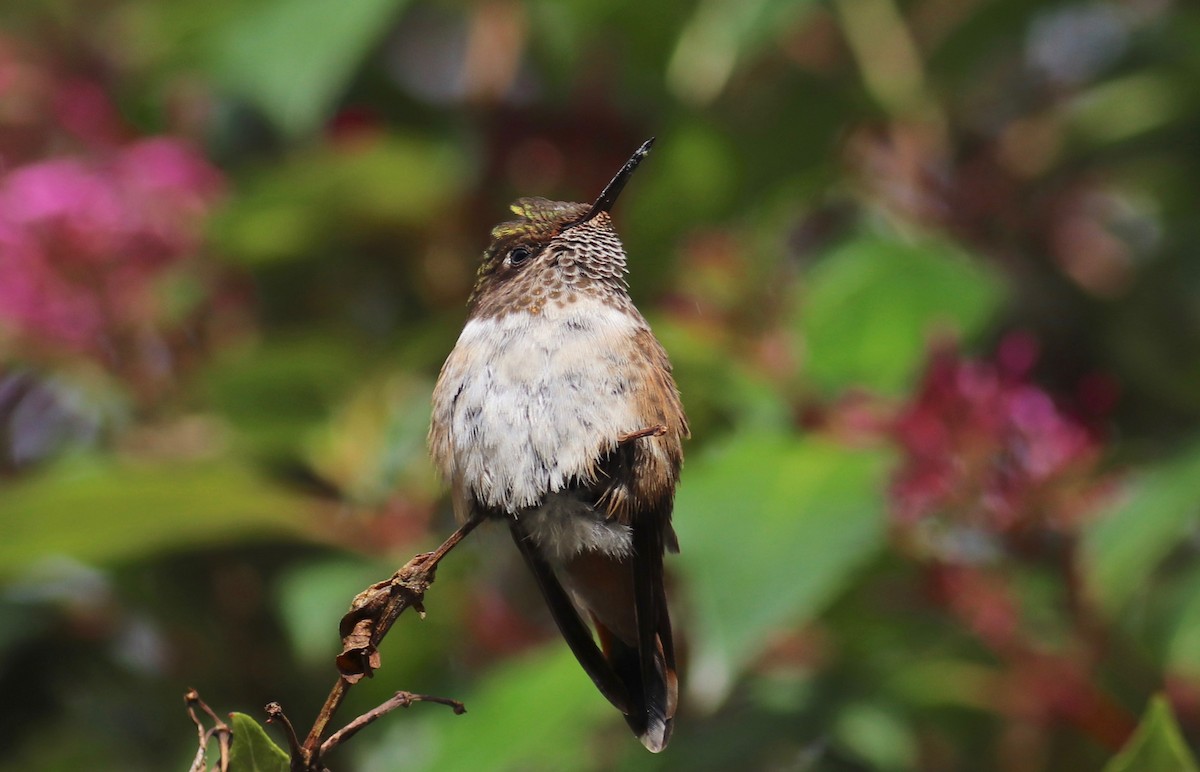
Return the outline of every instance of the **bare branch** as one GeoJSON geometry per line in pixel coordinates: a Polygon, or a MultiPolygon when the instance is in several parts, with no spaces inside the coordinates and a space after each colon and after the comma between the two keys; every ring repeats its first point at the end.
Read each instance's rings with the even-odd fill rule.
{"type": "Polygon", "coordinates": [[[210,740],[215,736],[218,743],[218,772],[228,772],[230,743],[233,730],[200,698],[196,689],[189,689],[184,695],[188,713],[197,728],[199,741],[197,753],[188,772],[204,772],[207,765],[207,747],[210,740]],[[203,722],[196,713],[196,708],[202,710],[214,723],[213,728],[206,730],[203,722]]]}
{"type": "MultiPolygon", "coordinates": [[[[304,770],[320,770],[321,756],[326,749],[321,740],[334,714],[344,700],[349,688],[363,677],[370,677],[381,664],[378,645],[404,610],[414,608],[424,617],[423,597],[434,580],[439,563],[483,520],[475,516],[462,525],[433,552],[417,555],[389,579],[372,585],[355,597],[348,612],[341,621],[340,630],[343,640],[343,650],[335,660],[340,674],[300,749],[304,770]]],[[[330,750],[377,717],[365,720],[348,734],[344,730],[337,742],[329,745],[330,750]]],[[[355,719],[347,728],[354,725],[360,719],[355,719]]]]}
{"type": "Polygon", "coordinates": [[[467,711],[462,702],[451,699],[427,695],[416,694],[404,691],[397,691],[394,696],[377,707],[357,717],[340,730],[331,735],[322,745],[320,749],[322,756],[332,750],[355,734],[364,727],[397,708],[406,708],[416,702],[432,702],[450,706],[456,715],[461,715],[467,711]]]}
{"type": "Polygon", "coordinates": [[[289,752],[293,766],[297,766],[297,759],[303,759],[303,751],[293,726],[278,702],[270,702],[264,709],[268,716],[267,723],[278,723],[283,727],[288,744],[289,752]]]}
{"type": "MultiPolygon", "coordinates": [[[[379,644],[401,614],[411,607],[424,617],[423,596],[435,579],[436,570],[441,561],[482,521],[482,517],[475,517],[462,525],[434,551],[415,556],[387,580],[373,584],[354,598],[339,627],[343,642],[342,652],[336,658],[339,676],[303,743],[278,702],[266,705],[267,723],[281,724],[287,739],[293,772],[323,772],[322,756],[345,742],[364,727],[397,708],[423,701],[448,705],[458,714],[466,712],[463,704],[455,700],[401,691],[376,708],[357,717],[323,742],[321,738],[352,685],[364,677],[370,677],[380,665],[379,644]]],[[[199,747],[189,772],[205,772],[207,743],[216,736],[220,755],[219,772],[228,772],[231,729],[199,697],[194,688],[184,695],[188,712],[197,728],[199,747]],[[212,720],[214,727],[208,730],[196,712],[197,707],[212,720]]]]}

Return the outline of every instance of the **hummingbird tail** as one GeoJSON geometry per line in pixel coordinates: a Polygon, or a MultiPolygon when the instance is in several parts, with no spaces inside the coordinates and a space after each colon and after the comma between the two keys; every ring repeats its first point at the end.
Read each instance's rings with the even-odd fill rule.
{"type": "Polygon", "coordinates": [[[630,728],[648,750],[657,753],[667,747],[673,728],[674,704],[677,691],[677,681],[674,669],[667,666],[663,649],[658,645],[651,656],[652,675],[647,678],[643,668],[644,659],[636,648],[628,646],[597,621],[596,625],[606,660],[630,695],[630,710],[623,716],[630,728]]]}
{"type": "Polygon", "coordinates": [[[624,715],[625,720],[647,749],[657,753],[665,748],[671,735],[678,694],[678,683],[670,624],[662,580],[662,532],[639,535],[639,531],[651,531],[650,527],[633,526],[633,555],[619,557],[598,552],[583,552],[560,570],[562,579],[512,521],[513,536],[532,573],[567,644],[601,693],[624,715]],[[599,647],[563,584],[564,581],[589,613],[600,641],[599,647]]]}
{"type": "Polygon", "coordinates": [[[678,683],[672,633],[666,597],[663,570],[664,532],[669,533],[673,541],[674,535],[668,524],[665,531],[655,521],[643,521],[633,525],[633,575],[641,688],[645,726],[638,736],[651,752],[660,752],[670,739],[678,698],[678,683]]]}

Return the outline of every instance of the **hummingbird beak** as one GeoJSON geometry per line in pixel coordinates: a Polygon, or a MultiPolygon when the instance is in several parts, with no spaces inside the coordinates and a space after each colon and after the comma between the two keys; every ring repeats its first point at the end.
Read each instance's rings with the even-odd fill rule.
{"type": "Polygon", "coordinates": [[[575,223],[577,224],[589,221],[602,212],[609,212],[615,203],[617,198],[634,171],[649,152],[656,138],[651,137],[639,147],[608,184],[586,214],[575,223]]]}

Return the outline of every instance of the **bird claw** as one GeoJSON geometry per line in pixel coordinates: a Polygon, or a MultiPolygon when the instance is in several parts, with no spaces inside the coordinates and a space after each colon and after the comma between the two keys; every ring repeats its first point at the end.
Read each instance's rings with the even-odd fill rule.
{"type": "Polygon", "coordinates": [[[617,441],[620,446],[639,439],[662,436],[667,433],[667,426],[660,424],[654,426],[645,428],[624,434],[619,436],[617,441]]]}

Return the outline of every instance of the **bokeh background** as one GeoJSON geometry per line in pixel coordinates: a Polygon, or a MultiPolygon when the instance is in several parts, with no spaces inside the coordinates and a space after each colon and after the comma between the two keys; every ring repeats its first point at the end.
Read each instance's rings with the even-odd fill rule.
{"type": "Polygon", "coordinates": [[[192,686],[217,710],[256,715],[273,699],[304,729],[333,681],[338,619],[355,593],[448,535],[454,523],[423,446],[432,383],[461,326],[475,266],[489,230],[521,194],[589,201],[646,136],[659,140],[615,211],[630,256],[632,293],[671,354],[694,432],[675,514],[683,552],[669,561],[687,691],[669,752],[647,755],[564,649],[502,528],[480,531],[442,566],[425,621],[406,615],[383,645],[383,670],[353,691],[344,719],[404,688],[465,700],[465,717],[428,704],[387,716],[328,760],[338,769],[941,770],[1188,769],[1187,747],[1200,741],[1200,104],[1200,8],[1182,0],[702,0],[698,3],[615,0],[345,0],[21,0],[0,7],[0,742],[0,770],[185,770],[196,743],[181,697],[192,686]]]}

